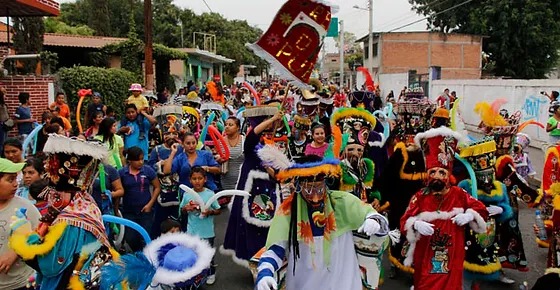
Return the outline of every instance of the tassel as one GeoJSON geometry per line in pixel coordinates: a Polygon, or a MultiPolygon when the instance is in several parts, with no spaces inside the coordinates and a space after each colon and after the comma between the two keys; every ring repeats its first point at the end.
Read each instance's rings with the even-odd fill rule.
{"type": "Polygon", "coordinates": [[[340,158],[340,156],[342,145],[342,133],[339,127],[337,126],[335,126],[331,128],[333,139],[333,153],[335,158],[340,158]]]}

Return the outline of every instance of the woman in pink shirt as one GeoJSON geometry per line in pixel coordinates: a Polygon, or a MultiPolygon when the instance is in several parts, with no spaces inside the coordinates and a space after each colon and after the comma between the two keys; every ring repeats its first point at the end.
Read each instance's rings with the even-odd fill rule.
{"type": "Polygon", "coordinates": [[[312,128],[312,137],[313,141],[306,146],[305,151],[305,155],[314,155],[318,156],[323,157],[325,152],[327,149],[329,144],[325,140],[325,129],[324,125],[319,124],[312,128]]]}

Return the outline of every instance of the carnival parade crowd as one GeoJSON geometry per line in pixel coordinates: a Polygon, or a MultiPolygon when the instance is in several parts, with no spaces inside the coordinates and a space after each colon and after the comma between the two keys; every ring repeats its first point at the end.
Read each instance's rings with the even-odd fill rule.
{"type": "MultiPolygon", "coordinates": [[[[402,272],[412,274],[414,289],[480,289],[480,282],[492,280],[507,284],[516,283],[504,274],[503,268],[529,271],[524,248],[536,246],[548,248],[547,274],[537,281],[533,289],[549,289],[560,277],[558,256],[560,196],[559,169],[560,145],[552,143],[546,152],[541,191],[530,188],[525,179],[536,173],[526,151],[531,139],[521,131],[529,125],[542,125],[532,121],[522,122],[521,114],[500,109],[502,102],[476,104],[474,112],[480,115],[482,139],[469,138],[461,119],[457,97],[447,91],[431,102],[421,90],[403,89],[399,96],[381,97],[379,87],[368,82],[359,90],[349,91],[313,78],[305,89],[280,81],[223,86],[216,78],[199,87],[192,82],[174,95],[164,92],[146,99],[141,84],[131,84],[129,98],[123,98],[124,114],[119,116],[102,102],[104,97],[88,88],[75,93],[88,102],[83,127],[79,116],[72,115],[64,93],[59,93],[38,120],[32,119],[28,93],[19,93],[20,107],[10,113],[3,100],[13,97],[0,90],[0,115],[3,158],[0,167],[0,289],[194,289],[215,283],[219,273],[212,257],[218,254],[227,255],[254,275],[255,289],[383,289],[383,280],[402,272]],[[520,201],[538,210],[534,245],[523,244],[518,218],[520,201]],[[223,245],[215,244],[214,215],[230,214],[223,245]],[[389,259],[392,268],[383,270],[383,259],[389,259]]],[[[550,127],[560,106],[552,101],[550,127]]]]}

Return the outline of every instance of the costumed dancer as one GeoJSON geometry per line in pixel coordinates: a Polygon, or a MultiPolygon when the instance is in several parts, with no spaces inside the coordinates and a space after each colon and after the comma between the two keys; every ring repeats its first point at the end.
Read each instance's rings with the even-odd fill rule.
{"type": "Polygon", "coordinates": [[[496,180],[494,176],[494,166],[496,158],[496,144],[491,137],[478,142],[471,144],[466,147],[461,149],[460,157],[466,159],[472,167],[476,175],[477,192],[473,194],[472,185],[474,181],[469,179],[461,181],[458,186],[462,188],[474,196],[486,206],[490,217],[486,222],[486,232],[482,233],[474,233],[473,230],[467,230],[466,237],[466,256],[464,264],[465,274],[465,289],[469,289],[474,285],[475,281],[486,280],[499,280],[506,282],[507,278],[500,275],[502,267],[499,258],[499,254],[500,236],[497,236],[497,228],[503,225],[504,222],[510,220],[513,215],[508,196],[506,186],[502,183],[496,180]]]}
{"type": "Polygon", "coordinates": [[[265,244],[269,226],[281,200],[276,180],[274,178],[274,170],[269,167],[264,167],[256,151],[267,142],[274,139],[274,130],[282,120],[283,115],[276,106],[255,106],[247,108],[244,112],[245,119],[250,123],[251,127],[246,136],[244,146],[245,157],[236,188],[251,193],[251,197],[235,197],[231,205],[231,212],[225,236],[224,243],[220,250],[222,254],[230,255],[236,263],[249,268],[249,261],[265,244]]]}
{"type": "Polygon", "coordinates": [[[461,188],[451,185],[451,171],[453,164],[456,144],[462,136],[448,128],[443,127],[436,129],[431,129],[423,133],[417,134],[415,141],[422,149],[424,154],[427,173],[426,187],[422,189],[413,196],[405,213],[401,219],[401,231],[410,244],[406,257],[404,265],[414,267],[414,290],[437,289],[462,289],[463,275],[463,264],[465,256],[465,231],[464,226],[469,225],[476,233],[482,233],[486,231],[486,220],[488,213],[484,204],[474,198],[461,188]]]}
{"type": "Polygon", "coordinates": [[[51,134],[46,143],[43,150],[48,156],[45,166],[50,185],[39,195],[39,199],[49,201],[47,213],[42,216],[38,228],[33,231],[22,215],[17,217],[9,242],[13,250],[37,271],[41,289],[88,289],[98,287],[101,266],[119,256],[111,247],[104,228],[100,210],[92,196],[88,193],[93,182],[99,162],[108,156],[108,151],[103,145],[91,142],[87,142],[51,134]]]}
{"type": "Polygon", "coordinates": [[[544,228],[540,228],[535,225],[535,230],[537,243],[542,247],[548,247],[548,251],[545,275],[539,278],[532,289],[537,290],[544,290],[557,289],[560,284],[560,181],[560,168],[559,164],[560,156],[560,144],[548,149],[546,154],[541,188],[543,192],[538,201],[541,216],[544,221],[544,228]]]}
{"type": "MultiPolygon", "coordinates": [[[[388,145],[392,152],[387,164],[380,177],[376,179],[374,187],[378,188],[381,194],[382,202],[389,204],[388,217],[390,228],[394,230],[400,229],[400,219],[404,214],[413,195],[423,188],[426,176],[424,158],[421,150],[414,142],[414,135],[430,129],[432,113],[435,109],[435,104],[418,100],[404,98],[397,106],[397,123],[389,138],[397,142],[394,148],[388,145]],[[395,184],[399,185],[398,191],[394,190],[395,184]]],[[[399,242],[392,242],[390,247],[389,258],[392,265],[392,276],[396,275],[398,270],[412,274],[414,269],[403,264],[410,244],[405,238],[401,238],[399,242]]]]}
{"type": "Polygon", "coordinates": [[[313,156],[308,159],[306,163],[290,164],[288,168],[282,170],[276,175],[279,181],[293,180],[296,189],[281,205],[272,222],[267,241],[266,250],[260,258],[255,289],[262,290],[278,289],[278,281],[273,277],[286,258],[288,264],[285,270],[286,290],[307,289],[339,289],[358,290],[362,289],[361,272],[354,250],[352,230],[357,230],[369,236],[373,235],[381,237],[387,235],[388,225],[385,217],[379,214],[369,205],[365,204],[354,196],[345,192],[329,190],[325,182],[326,177],[338,176],[340,172],[339,161],[335,159],[323,159],[313,156]]]}
{"type": "Polygon", "coordinates": [[[536,174],[536,172],[533,167],[529,156],[528,152],[525,151],[531,143],[531,138],[527,134],[521,133],[517,133],[516,138],[516,143],[514,146],[514,153],[513,157],[516,171],[519,175],[525,179],[536,174]]]}
{"type": "Polygon", "coordinates": [[[291,157],[294,162],[301,158],[305,156],[305,149],[307,145],[311,142],[310,138],[308,137],[308,133],[311,128],[311,120],[305,117],[296,114],[293,118],[293,122],[292,133],[289,137],[289,148],[291,157]]]}
{"type": "MultiPolygon", "coordinates": [[[[518,111],[511,115],[505,110],[499,108],[506,102],[503,100],[497,100],[490,104],[485,102],[477,103],[474,110],[479,114],[482,120],[482,126],[487,136],[493,136],[496,143],[496,154],[495,175],[496,179],[506,185],[509,197],[510,205],[514,212],[510,220],[504,221],[498,225],[497,234],[500,238],[499,243],[499,256],[503,268],[515,269],[525,272],[529,270],[524,250],[522,237],[519,225],[518,215],[519,208],[518,201],[518,197],[531,207],[535,205],[538,196],[538,192],[529,186],[525,179],[516,172],[514,160],[512,156],[516,138],[516,134],[524,129],[528,125],[533,124],[541,126],[543,125],[530,120],[520,124],[521,113],[518,111]]],[[[512,283],[514,281],[502,275],[501,281],[507,283],[512,283]]]]}
{"type": "MultiPolygon", "coordinates": [[[[364,155],[369,145],[369,137],[376,123],[375,117],[365,109],[347,108],[341,108],[334,113],[331,119],[331,126],[333,130],[334,142],[332,147],[335,158],[342,149],[341,174],[340,184],[337,188],[341,191],[349,192],[377,210],[381,211],[380,203],[381,197],[378,191],[372,188],[375,170],[375,163],[364,155]]],[[[354,231],[354,242],[359,265],[362,273],[362,281],[366,289],[377,289],[382,271],[381,261],[383,253],[388,244],[387,238],[372,237],[354,231]]]]}

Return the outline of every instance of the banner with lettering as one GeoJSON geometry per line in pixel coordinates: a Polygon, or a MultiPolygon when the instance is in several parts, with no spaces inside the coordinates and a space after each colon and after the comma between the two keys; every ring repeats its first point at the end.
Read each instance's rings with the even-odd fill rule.
{"type": "Polygon", "coordinates": [[[254,53],[268,62],[272,65],[282,78],[292,81],[293,84],[300,87],[305,87],[308,82],[315,65],[325,37],[331,21],[332,5],[322,0],[288,0],[281,8],[275,17],[270,27],[256,43],[247,45],[254,53]]]}

